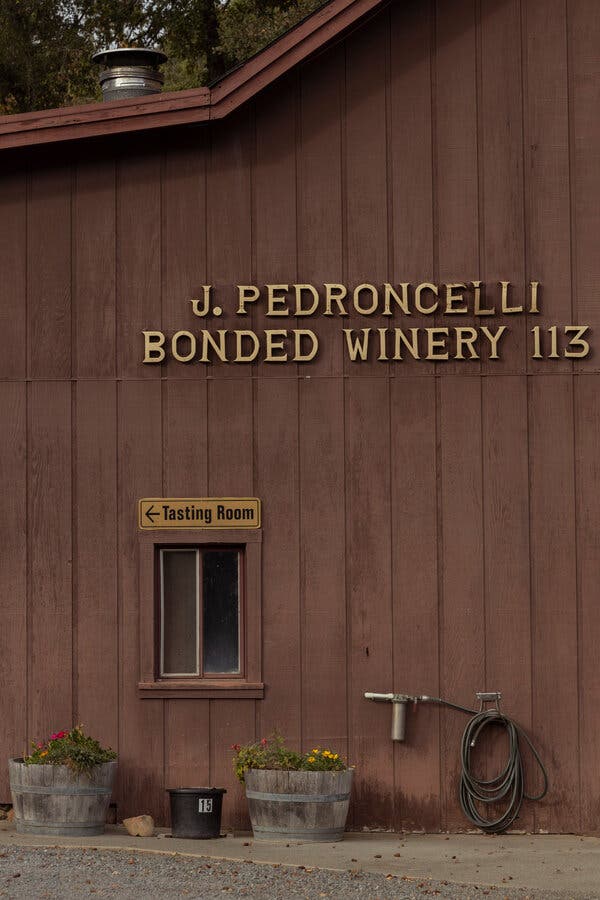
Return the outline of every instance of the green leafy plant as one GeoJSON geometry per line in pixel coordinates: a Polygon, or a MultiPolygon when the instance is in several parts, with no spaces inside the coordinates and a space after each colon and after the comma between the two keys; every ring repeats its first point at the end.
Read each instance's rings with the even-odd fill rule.
{"type": "Polygon", "coordinates": [[[243,745],[235,744],[230,748],[234,751],[233,767],[238,780],[244,784],[246,772],[251,769],[269,769],[291,771],[341,771],[347,768],[346,762],[340,755],[329,750],[317,747],[303,754],[286,747],[280,734],[274,734],[268,739],[264,738],[260,741],[243,745]]]}
{"type": "Polygon", "coordinates": [[[23,762],[27,765],[66,765],[77,773],[89,773],[96,766],[114,760],[117,756],[116,752],[109,748],[103,748],[98,741],[84,733],[82,726],[78,725],[69,731],[62,731],[52,734],[46,742],[32,742],[32,754],[24,757],[23,762]]]}

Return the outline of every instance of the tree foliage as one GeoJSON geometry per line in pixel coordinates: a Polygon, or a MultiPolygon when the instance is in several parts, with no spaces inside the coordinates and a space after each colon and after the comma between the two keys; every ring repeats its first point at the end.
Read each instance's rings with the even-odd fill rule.
{"type": "Polygon", "coordinates": [[[320,5],[324,0],[71,0],[0,0],[0,114],[66,106],[100,99],[98,68],[90,60],[96,50],[121,46],[138,46],[164,49],[170,59],[164,67],[165,90],[180,90],[210,83],[263,47],[320,5]]]}

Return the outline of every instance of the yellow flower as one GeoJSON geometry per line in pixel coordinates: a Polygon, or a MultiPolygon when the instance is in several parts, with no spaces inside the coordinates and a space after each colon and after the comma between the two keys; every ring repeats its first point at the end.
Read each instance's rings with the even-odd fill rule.
{"type": "Polygon", "coordinates": [[[311,750],[312,754],[317,755],[319,754],[319,749],[318,748],[316,749],[311,750]]]}
{"type": "Polygon", "coordinates": [[[329,750],[325,750],[324,752],[323,750],[323,756],[328,757],[332,756],[329,750]]]}
{"type": "Polygon", "coordinates": [[[308,757],[308,763],[314,763],[315,761],[315,757],[313,756],[308,757]]]}
{"type": "Polygon", "coordinates": [[[48,752],[49,751],[45,750],[39,755],[42,757],[46,756],[48,752]]]}
{"type": "Polygon", "coordinates": [[[332,758],[335,760],[336,760],[340,757],[339,756],[338,754],[334,754],[332,758]]]}

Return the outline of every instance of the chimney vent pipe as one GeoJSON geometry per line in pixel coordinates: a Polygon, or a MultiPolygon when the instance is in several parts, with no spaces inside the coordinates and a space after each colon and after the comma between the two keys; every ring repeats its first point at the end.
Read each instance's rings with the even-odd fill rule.
{"type": "Polygon", "coordinates": [[[158,67],[166,61],[168,57],[160,51],[141,48],[116,48],[118,49],[100,51],[92,57],[92,61],[105,66],[100,75],[100,81],[105,102],[145,96],[160,93],[165,80],[158,67]]]}

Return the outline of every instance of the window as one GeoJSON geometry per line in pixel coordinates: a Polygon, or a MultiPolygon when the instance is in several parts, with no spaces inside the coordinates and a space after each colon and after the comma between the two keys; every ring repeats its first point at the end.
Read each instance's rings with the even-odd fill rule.
{"type": "Polygon", "coordinates": [[[198,532],[178,532],[176,536],[140,535],[140,582],[141,674],[139,686],[142,696],[194,696],[263,697],[263,686],[260,680],[260,562],[261,532],[237,531],[211,532],[203,542],[198,539],[198,532]]]}
{"type": "Polygon", "coordinates": [[[161,677],[240,674],[240,578],[243,552],[238,548],[194,548],[170,547],[161,549],[159,558],[161,593],[160,627],[161,649],[160,672],[161,677]]]}

